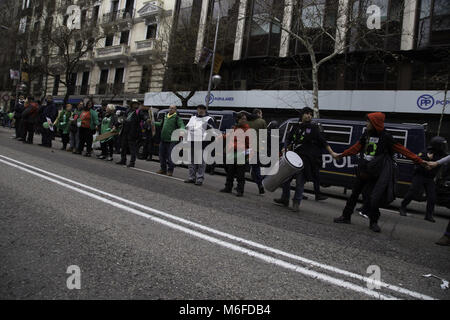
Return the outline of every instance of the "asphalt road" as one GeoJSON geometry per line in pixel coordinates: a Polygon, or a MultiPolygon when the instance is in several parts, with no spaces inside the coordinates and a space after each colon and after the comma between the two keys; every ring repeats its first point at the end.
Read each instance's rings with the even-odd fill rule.
{"type": "MultiPolygon", "coordinates": [[[[351,225],[336,225],[331,220],[339,215],[345,203],[344,199],[332,198],[319,203],[312,200],[302,201],[300,214],[272,204],[272,199],[279,196],[279,191],[259,196],[255,184],[247,182],[244,198],[218,192],[223,186],[225,178],[219,175],[207,175],[203,186],[199,187],[182,183],[188,174],[186,169],[177,167],[173,178],[154,174],[159,167],[157,162],[138,161],[135,169],[128,169],[110,162],[80,156],[59,150],[59,141],[51,149],[21,143],[10,138],[12,130],[0,128],[0,299],[392,299],[450,299],[450,290],[441,289],[442,280],[422,275],[431,274],[450,281],[450,247],[441,247],[433,244],[443,233],[448,222],[447,209],[439,208],[435,224],[423,221],[423,204],[414,203],[412,207],[416,213],[402,218],[395,211],[383,210],[380,225],[382,232],[378,235],[369,230],[367,220],[355,214],[351,225]],[[68,289],[67,282],[75,279],[67,271],[71,265],[80,268],[80,289],[68,289]],[[380,270],[379,288],[368,286],[368,277],[374,277],[368,270],[380,270]]],[[[40,142],[40,136],[35,136],[35,143],[40,142]]]]}

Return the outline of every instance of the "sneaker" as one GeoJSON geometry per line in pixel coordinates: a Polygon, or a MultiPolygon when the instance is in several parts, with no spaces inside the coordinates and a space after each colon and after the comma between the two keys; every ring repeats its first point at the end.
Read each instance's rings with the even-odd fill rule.
{"type": "Polygon", "coordinates": [[[431,217],[427,217],[427,216],[423,219],[430,222],[435,223],[435,222],[434,218],[430,216],[431,217]]]}
{"type": "Polygon", "coordinates": [[[220,192],[227,193],[231,193],[232,191],[230,189],[226,188],[222,189],[221,188],[220,192]]]}
{"type": "Polygon", "coordinates": [[[124,161],[120,161],[115,163],[118,165],[126,165],[126,162],[124,161]]]}
{"type": "Polygon", "coordinates": [[[299,207],[300,203],[297,201],[293,201],[293,204],[291,210],[295,212],[300,212],[300,208],[299,207]]]}
{"type": "Polygon", "coordinates": [[[333,219],[334,223],[338,223],[351,224],[351,219],[343,216],[341,216],[333,219]]]}
{"type": "Polygon", "coordinates": [[[315,201],[322,201],[327,199],[329,198],[323,195],[319,195],[315,197],[315,201]]]}
{"type": "Polygon", "coordinates": [[[101,155],[97,155],[95,156],[99,159],[103,159],[102,160],[106,158],[104,155],[100,154],[101,155]]]}
{"type": "Polygon", "coordinates": [[[113,157],[109,157],[105,160],[109,161],[113,161],[113,157]]]}
{"type": "Polygon", "coordinates": [[[135,163],[131,163],[131,161],[127,166],[127,168],[131,168],[135,167],[135,163]]]}
{"type": "Polygon", "coordinates": [[[407,216],[406,208],[402,207],[400,207],[399,210],[400,216],[407,216]]]}
{"type": "Polygon", "coordinates": [[[168,177],[169,176],[173,176],[173,172],[169,172],[171,171],[167,172],[168,177]]]}
{"type": "Polygon", "coordinates": [[[239,191],[236,193],[237,198],[238,197],[243,197],[243,192],[239,191]]]}
{"type": "Polygon", "coordinates": [[[381,230],[377,223],[371,223],[369,228],[373,231],[377,233],[380,233],[381,231],[381,230]]]}
{"type": "Polygon", "coordinates": [[[282,205],[286,207],[290,206],[289,205],[289,201],[288,199],[284,199],[280,198],[281,199],[273,199],[273,201],[277,204],[282,205]]]}
{"type": "Polygon", "coordinates": [[[450,246],[450,236],[444,234],[435,244],[445,246],[450,246]]]}
{"type": "Polygon", "coordinates": [[[195,183],[195,181],[191,179],[186,179],[188,180],[184,180],[184,183],[195,183]]]}
{"type": "Polygon", "coordinates": [[[201,186],[203,183],[200,181],[196,181],[198,182],[195,182],[196,187],[197,186],[201,186]]]}
{"type": "Polygon", "coordinates": [[[259,194],[264,194],[265,192],[265,190],[263,186],[261,186],[263,185],[259,186],[259,194]]]}
{"type": "Polygon", "coordinates": [[[155,173],[160,174],[166,175],[166,171],[160,170],[159,170],[155,173]]]}

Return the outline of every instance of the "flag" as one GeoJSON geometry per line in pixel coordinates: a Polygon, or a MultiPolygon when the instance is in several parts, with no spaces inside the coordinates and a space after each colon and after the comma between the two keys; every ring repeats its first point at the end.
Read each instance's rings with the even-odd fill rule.
{"type": "Polygon", "coordinates": [[[211,59],[213,52],[212,50],[205,47],[202,50],[198,63],[201,68],[204,69],[211,59]]]}
{"type": "Polygon", "coordinates": [[[27,72],[22,72],[22,81],[29,82],[29,76],[27,72]]]}
{"type": "Polygon", "coordinates": [[[18,70],[14,70],[10,69],[10,79],[20,79],[20,74],[18,70]]]}
{"type": "Polygon", "coordinates": [[[219,72],[224,59],[223,56],[222,56],[216,52],[214,64],[214,71],[213,69],[214,74],[218,74],[219,72]]]}

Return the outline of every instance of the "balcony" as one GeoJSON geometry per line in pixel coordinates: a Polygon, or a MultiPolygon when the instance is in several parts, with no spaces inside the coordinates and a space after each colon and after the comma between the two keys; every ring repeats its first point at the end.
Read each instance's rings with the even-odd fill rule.
{"type": "Polygon", "coordinates": [[[138,41],[135,41],[135,46],[136,44],[135,50],[131,52],[131,56],[137,60],[144,60],[148,62],[149,58],[150,60],[153,52],[154,54],[155,50],[155,43],[156,39],[150,39],[138,41]]]}
{"type": "Polygon", "coordinates": [[[105,48],[97,48],[96,51],[94,59],[96,62],[107,61],[113,62],[118,60],[122,62],[128,60],[129,50],[129,46],[124,44],[120,44],[120,45],[104,47],[105,48]]]}
{"type": "Polygon", "coordinates": [[[125,24],[132,23],[134,15],[134,10],[130,9],[123,9],[121,10],[109,12],[103,15],[101,21],[102,24],[105,25],[116,24],[120,24],[124,23],[125,24]]]}
{"type": "Polygon", "coordinates": [[[97,85],[96,86],[96,94],[103,95],[120,95],[124,93],[124,83],[112,83],[114,84],[106,83],[101,83],[97,85]]]}

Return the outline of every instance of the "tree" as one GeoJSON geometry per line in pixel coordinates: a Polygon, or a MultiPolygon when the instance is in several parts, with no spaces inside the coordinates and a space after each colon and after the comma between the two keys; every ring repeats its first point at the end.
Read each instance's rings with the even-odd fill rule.
{"type": "MultiPolygon", "coordinates": [[[[402,33],[400,29],[403,10],[403,1],[377,1],[376,3],[390,4],[390,8],[375,5],[369,0],[287,0],[283,1],[265,0],[253,0],[258,8],[249,19],[257,26],[261,28],[278,26],[284,34],[281,41],[285,45],[289,38],[297,42],[300,47],[299,51],[303,52],[309,56],[311,70],[312,92],[312,105],[314,112],[314,117],[320,117],[319,110],[319,71],[322,66],[339,55],[357,50],[365,50],[382,55],[390,54],[387,42],[395,36],[400,37],[402,33]],[[292,20],[286,18],[292,14],[292,20]]],[[[293,61],[297,63],[298,59],[294,57],[293,61]]]]}
{"type": "MultiPolygon", "coordinates": [[[[60,83],[66,87],[66,91],[64,99],[65,104],[70,94],[70,88],[75,86],[74,80],[71,75],[78,71],[80,65],[83,59],[92,59],[91,53],[99,41],[104,38],[111,31],[105,27],[98,26],[96,21],[85,19],[81,19],[81,29],[71,28],[67,27],[67,8],[64,6],[56,9],[55,16],[46,18],[49,22],[43,30],[41,40],[44,45],[42,53],[43,61],[41,68],[43,73],[54,78],[58,78],[60,83]],[[64,77],[57,77],[63,73],[64,77]]],[[[85,0],[83,3],[83,9],[92,8],[96,1],[92,0],[85,0]]]]}

